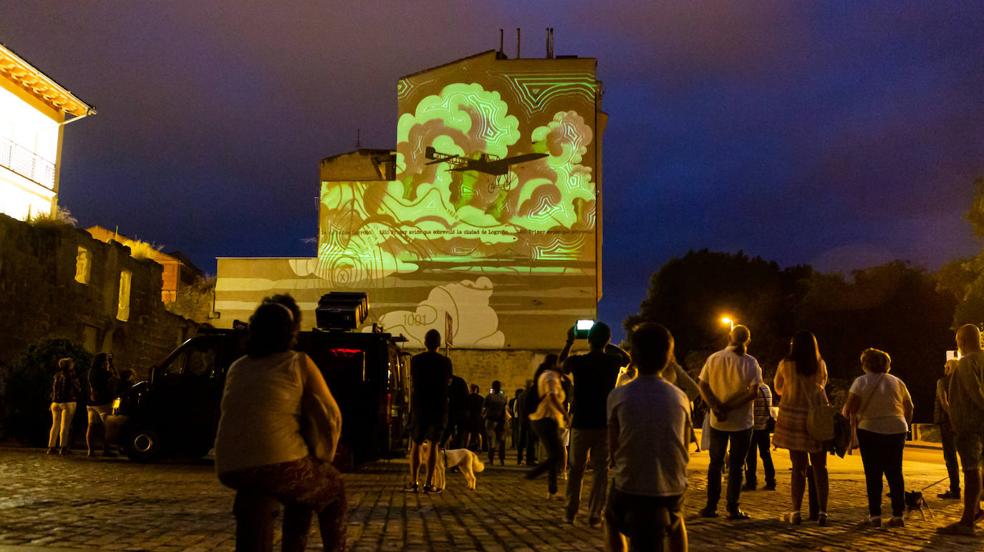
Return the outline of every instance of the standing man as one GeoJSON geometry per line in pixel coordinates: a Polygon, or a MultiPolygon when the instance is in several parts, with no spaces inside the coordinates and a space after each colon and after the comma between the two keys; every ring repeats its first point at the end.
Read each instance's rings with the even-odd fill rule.
{"type": "Polygon", "coordinates": [[[573,375],[573,417],[571,437],[569,479],[566,490],[566,503],[565,522],[572,524],[579,509],[582,479],[589,453],[594,476],[588,503],[589,525],[594,526],[600,524],[608,481],[608,435],[607,402],[609,393],[614,389],[622,364],[620,357],[605,352],[611,337],[610,327],[602,322],[596,322],[588,333],[590,352],[567,358],[574,341],[574,327],[568,332],[567,341],[560,358],[565,373],[573,375]]]}
{"type": "Polygon", "coordinates": [[[467,396],[466,405],[467,414],[466,431],[464,442],[464,448],[481,453],[487,441],[485,437],[485,425],[483,416],[484,398],[480,393],[480,387],[476,384],[470,384],[471,393],[467,396]],[[474,450],[471,444],[474,440],[477,444],[474,450]]]}
{"type": "Polygon", "coordinates": [[[774,421],[771,414],[772,396],[769,386],[763,382],[754,401],[754,423],[750,447],[746,461],[746,473],[744,491],[754,491],[757,487],[757,459],[761,456],[764,470],[765,480],[764,490],[774,491],[776,487],[775,470],[771,454],[771,440],[770,435],[774,428],[774,421]]]}
{"type": "Polygon", "coordinates": [[[633,330],[631,341],[632,358],[637,366],[638,376],[630,383],[613,390],[607,399],[609,448],[614,482],[606,510],[606,526],[610,550],[621,552],[626,550],[625,536],[629,541],[629,550],[662,550],[663,535],[668,534],[670,538],[670,550],[687,551],[687,535],[681,509],[687,484],[688,449],[691,431],[690,400],[683,392],[660,376],[672,372],[673,337],[665,327],[652,323],[643,323],[633,330]]]}
{"type": "Polygon", "coordinates": [[[467,428],[467,410],[466,405],[468,398],[468,386],[464,379],[457,375],[452,375],[448,393],[449,422],[445,433],[444,446],[449,449],[465,448],[461,443],[467,428]]]}
{"type": "Polygon", "coordinates": [[[942,533],[965,535],[975,535],[975,520],[980,512],[981,482],[981,463],[984,450],[984,355],[982,351],[980,330],[973,324],[965,324],[956,331],[956,343],[961,356],[952,374],[949,388],[950,420],[956,435],[956,446],[964,473],[964,510],[960,521],[938,529],[942,533]]]}
{"type": "Polygon", "coordinates": [[[726,453],[729,448],[727,502],[728,520],[743,520],[751,517],[740,509],[740,498],[743,470],[751,440],[754,423],[754,402],[762,382],[762,371],[756,359],[746,353],[750,339],[750,330],[742,325],[736,325],[729,334],[729,344],[726,348],[711,355],[707,360],[699,376],[699,386],[702,397],[710,409],[710,462],[708,470],[707,502],[700,515],[707,518],[717,517],[716,511],[721,493],[721,482],[726,453]]]}
{"type": "Polygon", "coordinates": [[[939,499],[947,499],[960,500],[960,478],[954,431],[951,424],[948,412],[950,408],[949,397],[949,387],[953,372],[957,365],[958,360],[952,359],[945,362],[944,375],[937,382],[934,410],[934,423],[938,424],[940,428],[942,449],[950,483],[949,489],[944,493],[938,494],[939,499]]]}
{"type": "Polygon", "coordinates": [[[492,382],[490,393],[485,398],[483,404],[483,415],[489,448],[489,461],[490,465],[494,464],[494,459],[496,448],[499,452],[500,466],[504,466],[505,448],[505,432],[507,399],[501,388],[501,382],[497,380],[492,382]]]}
{"type": "Polygon", "coordinates": [[[420,465],[419,448],[425,439],[430,441],[429,453],[426,463],[426,479],[423,492],[441,493],[441,489],[433,487],[433,479],[438,451],[448,418],[448,390],[453,371],[450,359],[437,352],[441,344],[441,334],[435,329],[431,329],[425,335],[424,343],[427,350],[412,357],[410,373],[411,383],[411,415],[410,482],[406,490],[410,492],[418,492],[418,473],[420,465]]]}
{"type": "Polygon", "coordinates": [[[512,448],[519,450],[519,432],[520,427],[519,410],[518,410],[523,391],[521,388],[516,390],[513,398],[509,399],[507,406],[512,443],[512,448]]]}

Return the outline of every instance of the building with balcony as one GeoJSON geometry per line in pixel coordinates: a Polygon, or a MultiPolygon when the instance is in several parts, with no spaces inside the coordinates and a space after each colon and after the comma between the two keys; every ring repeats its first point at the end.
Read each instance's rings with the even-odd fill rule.
{"type": "Polygon", "coordinates": [[[57,201],[63,132],[65,124],[96,113],[94,109],[12,51],[0,43],[0,212],[19,220],[51,214],[57,206],[57,201]]]}

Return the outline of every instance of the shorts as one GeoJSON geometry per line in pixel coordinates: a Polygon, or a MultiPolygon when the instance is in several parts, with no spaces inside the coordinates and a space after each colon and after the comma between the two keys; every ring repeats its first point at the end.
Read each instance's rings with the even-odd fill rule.
{"type": "Polygon", "coordinates": [[[970,431],[957,432],[955,438],[955,444],[960,460],[960,464],[964,467],[964,471],[978,469],[980,468],[982,460],[982,449],[984,449],[984,430],[978,429],[970,431]]]}
{"type": "Polygon", "coordinates": [[[93,405],[87,406],[87,417],[89,425],[105,425],[106,417],[110,415],[112,411],[112,407],[110,403],[103,405],[93,405]]]}
{"type": "Polygon", "coordinates": [[[678,526],[682,520],[682,508],[684,501],[684,495],[658,497],[630,494],[621,492],[612,485],[609,495],[605,515],[607,523],[634,542],[633,548],[643,550],[655,549],[652,545],[659,542],[668,531],[678,526]]]}
{"type": "Polygon", "coordinates": [[[426,412],[420,412],[419,414],[412,416],[411,428],[410,435],[413,442],[418,445],[427,440],[433,442],[440,443],[445,431],[446,421],[446,416],[440,413],[426,412]]]}
{"type": "Polygon", "coordinates": [[[566,447],[570,446],[570,442],[571,432],[570,428],[559,428],[559,437],[562,445],[566,447]]]}

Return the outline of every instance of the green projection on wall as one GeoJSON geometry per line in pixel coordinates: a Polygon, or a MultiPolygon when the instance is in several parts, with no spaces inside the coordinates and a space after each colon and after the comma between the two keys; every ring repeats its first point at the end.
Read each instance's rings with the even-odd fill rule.
{"type": "Polygon", "coordinates": [[[489,53],[399,80],[395,180],[323,182],[318,274],[332,288],[369,290],[375,313],[383,312],[390,327],[396,322],[414,337],[422,325],[443,329],[440,311],[464,324],[469,312],[484,312],[476,338],[483,345],[502,346],[502,318],[547,312],[594,313],[596,246],[596,89],[593,60],[535,60],[501,61],[489,53]],[[450,298],[446,309],[434,293],[480,300],[481,304],[463,310],[461,302],[450,298]],[[524,290],[505,303],[503,286],[524,290]],[[505,168],[495,175],[492,166],[505,168]],[[557,297],[554,305],[546,296],[557,297]]]}

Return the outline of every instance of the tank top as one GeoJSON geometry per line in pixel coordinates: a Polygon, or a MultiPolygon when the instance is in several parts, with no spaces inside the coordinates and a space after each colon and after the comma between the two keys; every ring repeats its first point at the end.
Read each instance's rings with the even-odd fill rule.
{"type": "Polygon", "coordinates": [[[306,358],[302,353],[284,352],[258,358],[242,357],[232,364],[227,372],[221,406],[221,412],[215,444],[215,459],[216,471],[221,474],[237,470],[298,460],[310,454],[300,432],[301,406],[303,387],[299,366],[306,358]]]}

